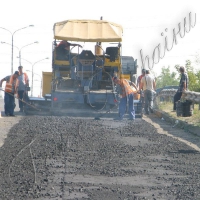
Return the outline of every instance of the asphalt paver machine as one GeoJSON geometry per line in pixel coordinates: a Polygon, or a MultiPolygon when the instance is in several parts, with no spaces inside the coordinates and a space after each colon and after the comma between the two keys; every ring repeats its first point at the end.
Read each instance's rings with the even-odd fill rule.
{"type": "MultiPolygon", "coordinates": [[[[121,25],[111,22],[103,20],[67,20],[65,21],[54,23],[53,29],[54,39],[52,43],[52,72],[43,72],[43,86],[42,88],[43,98],[29,97],[29,103],[44,110],[49,110],[53,115],[58,113],[62,114],[69,113],[71,109],[81,112],[81,109],[92,110],[96,110],[109,109],[116,105],[116,91],[112,79],[115,76],[131,80],[135,82],[137,73],[137,60],[135,60],[130,56],[122,56],[122,39],[123,29],[121,25]],[[68,47],[60,49],[61,43],[67,43],[68,47]]],[[[26,113],[31,113],[33,109],[27,106],[26,113]]]]}

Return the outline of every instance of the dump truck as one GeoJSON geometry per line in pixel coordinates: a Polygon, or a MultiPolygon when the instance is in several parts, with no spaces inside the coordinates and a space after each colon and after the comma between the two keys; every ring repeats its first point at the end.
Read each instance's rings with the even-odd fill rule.
{"type": "Polygon", "coordinates": [[[117,99],[117,93],[114,85],[112,79],[115,76],[127,79],[135,82],[137,73],[137,60],[130,56],[122,56],[122,39],[123,29],[121,25],[104,20],[67,20],[65,21],[55,23],[53,27],[53,33],[54,37],[52,43],[52,72],[43,72],[43,85],[42,90],[43,98],[29,97],[28,103],[32,105],[32,107],[26,106],[25,112],[29,114],[34,111],[33,106],[48,111],[53,115],[60,113],[69,113],[71,109],[77,109],[80,113],[82,109],[97,111],[110,108],[116,105],[117,99]],[[63,47],[65,43],[66,47],[63,47]]]}

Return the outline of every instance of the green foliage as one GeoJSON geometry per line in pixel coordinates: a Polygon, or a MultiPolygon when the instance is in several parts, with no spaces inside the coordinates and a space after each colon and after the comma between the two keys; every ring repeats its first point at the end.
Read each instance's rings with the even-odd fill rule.
{"type": "Polygon", "coordinates": [[[166,67],[162,67],[160,76],[157,77],[156,82],[156,88],[161,88],[167,86],[178,86],[179,81],[176,79],[176,75],[178,75],[174,72],[171,73],[170,71],[170,67],[168,65],[167,69],[166,67]]]}
{"type": "MultiPolygon", "coordinates": [[[[180,74],[181,76],[179,69],[180,69],[180,65],[175,65],[174,67],[178,73],[173,72],[171,73],[169,67],[164,67],[161,69],[161,73],[160,76],[157,77],[156,82],[157,88],[161,88],[167,86],[178,86],[179,84],[180,78],[180,74]],[[177,74],[179,74],[178,77],[177,79],[177,74]]],[[[186,60],[185,68],[188,75],[189,82],[188,86],[190,91],[200,92],[200,70],[195,71],[193,66],[192,65],[190,60],[186,60]]]]}
{"type": "Polygon", "coordinates": [[[193,67],[191,65],[191,61],[190,60],[186,60],[186,65],[185,65],[189,80],[189,90],[193,91],[194,86],[195,84],[196,78],[193,72],[192,73],[193,67]]]}

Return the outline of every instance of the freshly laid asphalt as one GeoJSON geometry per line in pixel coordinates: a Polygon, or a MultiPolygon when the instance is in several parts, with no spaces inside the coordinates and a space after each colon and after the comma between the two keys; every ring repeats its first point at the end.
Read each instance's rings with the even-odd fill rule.
{"type": "MultiPolygon", "coordinates": [[[[151,199],[149,200],[162,199],[172,200],[178,199],[193,200],[200,199],[199,181],[200,167],[200,137],[196,134],[187,131],[178,127],[175,122],[171,122],[158,113],[136,119],[134,123],[128,120],[119,121],[115,121],[111,118],[103,118],[99,120],[94,120],[94,118],[84,118],[57,116],[26,116],[18,112],[18,104],[15,111],[16,117],[6,117],[2,116],[0,119],[0,138],[1,142],[0,155],[0,199],[6,200],[15,199],[22,199],[26,200],[33,199],[77,199],[108,200],[125,199],[130,200],[151,199]]],[[[3,108],[1,99],[0,108],[3,108]]]]}

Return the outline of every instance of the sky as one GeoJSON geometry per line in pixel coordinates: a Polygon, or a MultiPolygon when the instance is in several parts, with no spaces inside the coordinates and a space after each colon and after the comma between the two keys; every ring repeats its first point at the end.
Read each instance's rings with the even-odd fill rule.
{"type": "MultiPolygon", "coordinates": [[[[159,75],[163,66],[168,67],[173,71],[176,64],[185,66],[185,61],[190,59],[196,70],[200,68],[195,62],[195,57],[200,51],[200,41],[199,37],[200,33],[200,0],[170,0],[166,1],[160,0],[144,0],[136,1],[126,0],[122,1],[118,0],[113,1],[103,0],[97,2],[93,0],[78,0],[74,1],[60,0],[8,0],[1,2],[0,23],[0,53],[0,79],[11,74],[11,53],[12,33],[13,35],[13,71],[17,70],[19,63],[19,52],[21,49],[21,62],[25,71],[29,70],[28,74],[31,78],[32,67],[34,74],[34,96],[39,95],[41,82],[42,71],[52,71],[52,55],[53,27],[54,23],[70,19],[95,19],[99,20],[101,16],[106,20],[120,24],[123,28],[122,55],[132,56],[138,63],[138,73],[140,73],[142,66],[142,61],[140,53],[142,49],[144,57],[148,55],[151,59],[155,48],[160,44],[161,52],[164,47],[164,38],[167,37],[170,48],[172,43],[173,35],[173,29],[178,30],[178,23],[184,24],[184,17],[189,25],[189,14],[190,12],[193,25],[196,13],[196,25],[182,38],[177,34],[177,44],[173,46],[172,51],[166,51],[165,56],[156,64],[152,68],[154,74],[157,76],[159,75]],[[30,28],[29,25],[35,25],[30,28]],[[9,30],[8,32],[2,28],[9,30]],[[20,28],[27,27],[23,29],[20,28]]],[[[152,63],[152,58],[149,62],[152,63]]],[[[147,62],[145,68],[147,68],[147,62]]]]}

